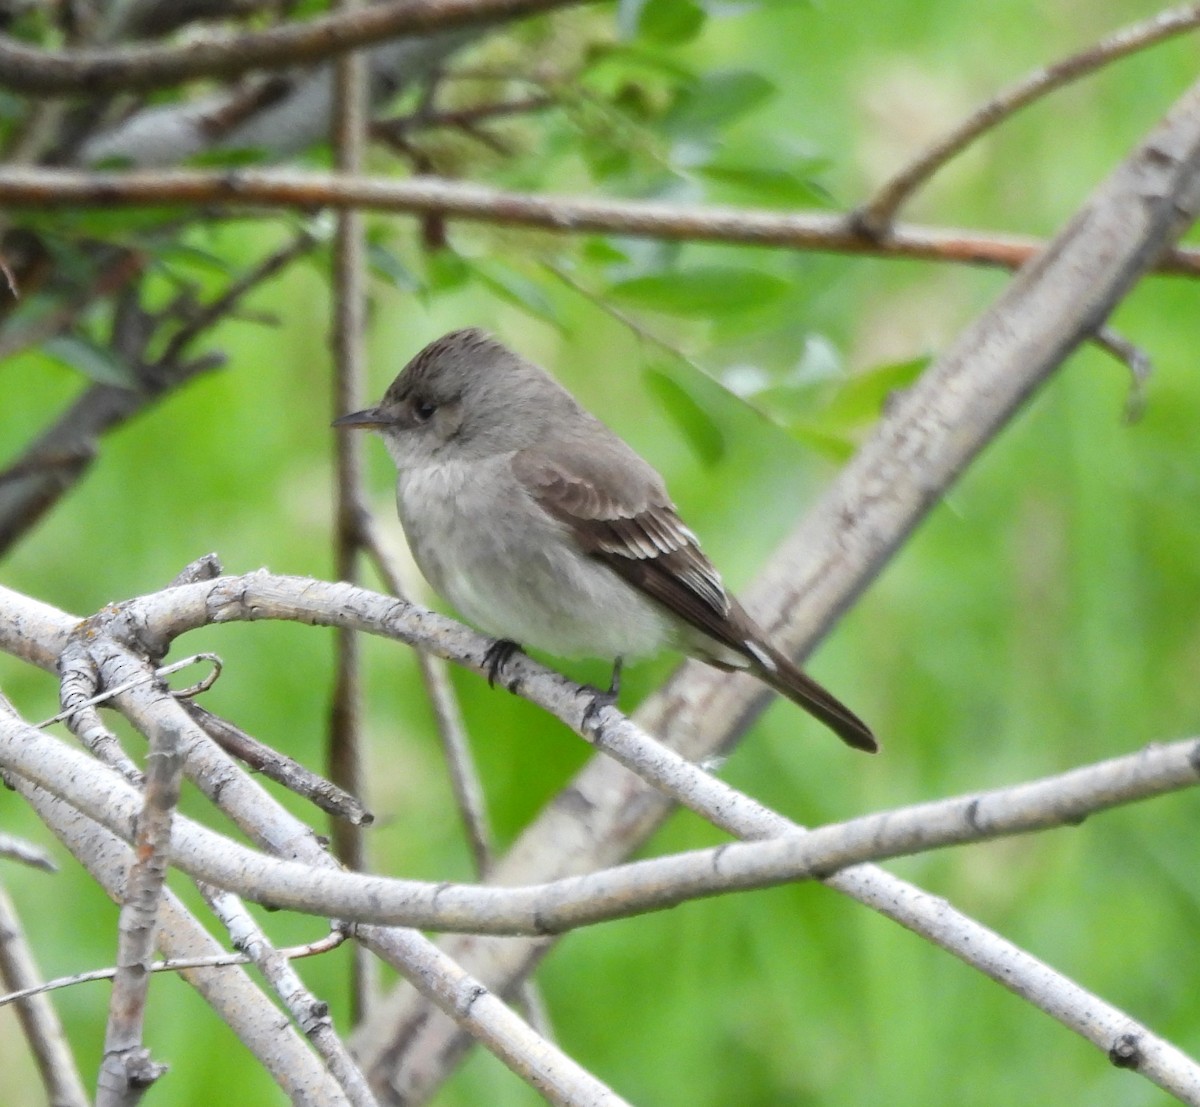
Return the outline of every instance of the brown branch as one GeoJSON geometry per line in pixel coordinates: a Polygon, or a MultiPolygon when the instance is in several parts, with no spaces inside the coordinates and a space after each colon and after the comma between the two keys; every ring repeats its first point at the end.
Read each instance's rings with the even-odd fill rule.
{"type": "Polygon", "coordinates": [[[97,301],[111,296],[131,283],[142,274],[150,259],[147,251],[122,249],[102,261],[99,269],[87,287],[82,288],[64,302],[39,319],[19,327],[12,327],[0,336],[0,362],[63,332],[75,324],[97,301]]]}
{"type": "Polygon", "coordinates": [[[218,298],[196,310],[170,339],[163,352],[152,365],[139,367],[137,390],[104,384],[92,385],[0,475],[0,554],[10,547],[83,477],[97,454],[99,438],[108,431],[123,424],[168,393],[215,366],[214,355],[183,361],[187,346],[235,309],[246,294],[314,246],[315,240],[305,233],[233,282],[218,298]]]}
{"type": "MultiPolygon", "coordinates": [[[[305,211],[354,208],[410,215],[439,214],[480,222],[530,227],[561,233],[608,233],[668,240],[686,240],[956,263],[1016,269],[1046,245],[1044,240],[1032,237],[897,224],[884,242],[853,228],[850,217],[823,213],[782,213],[763,210],[559,196],[536,196],[429,177],[405,181],[280,170],[194,171],[184,170],[104,173],[43,169],[0,168],[0,208],[33,208],[129,206],[164,204],[283,208],[305,211]]],[[[1175,248],[1165,251],[1153,271],[1173,275],[1200,276],[1200,248],[1175,248]]]]}
{"type": "Polygon", "coordinates": [[[388,143],[404,152],[408,150],[408,136],[415,131],[437,129],[455,129],[486,143],[496,141],[479,125],[492,120],[536,113],[556,106],[557,100],[547,95],[535,95],[513,100],[454,109],[422,110],[388,119],[372,121],[370,125],[371,137],[388,143]]]}
{"type": "MultiPolygon", "coordinates": [[[[346,208],[338,213],[333,246],[332,294],[333,298],[332,344],[334,359],[333,417],[364,408],[367,373],[365,341],[367,280],[364,212],[346,208]]],[[[366,784],[362,746],[362,714],[363,694],[360,640],[354,632],[340,629],[335,636],[335,675],[330,714],[327,766],[332,783],[362,798],[366,784]]],[[[361,436],[343,433],[334,436],[335,461],[334,560],[338,579],[357,583],[360,577],[359,519],[364,509],[364,443],[361,436]]],[[[340,173],[357,176],[363,169],[369,112],[366,57],[351,52],[338,59],[334,76],[334,95],[331,116],[335,166],[340,173]]],[[[351,994],[351,1021],[361,1023],[378,992],[377,963],[362,946],[354,945],[351,994]]],[[[335,819],[331,829],[334,856],[348,868],[364,872],[368,866],[365,839],[360,826],[335,819]]],[[[338,13],[350,16],[363,11],[359,0],[338,0],[338,13]]]]}
{"type": "Polygon", "coordinates": [[[930,177],[977,138],[1005,121],[1026,106],[1069,83],[1094,72],[1103,66],[1169,38],[1200,26],[1200,4],[1187,4],[1125,27],[1107,36],[1083,51],[1054,63],[1029,75],[998,93],[882,185],[873,196],[855,210],[853,217],[856,227],[870,234],[882,235],[887,232],[897,212],[930,177]]]}
{"type": "Polygon", "coordinates": [[[386,3],[243,34],[221,41],[195,41],[173,46],[148,46],[70,51],[48,51],[29,47],[9,38],[0,38],[0,86],[24,96],[61,96],[170,87],[200,77],[229,78],[254,70],[309,64],[387,39],[520,18],[578,3],[585,0],[392,0],[386,3]]]}

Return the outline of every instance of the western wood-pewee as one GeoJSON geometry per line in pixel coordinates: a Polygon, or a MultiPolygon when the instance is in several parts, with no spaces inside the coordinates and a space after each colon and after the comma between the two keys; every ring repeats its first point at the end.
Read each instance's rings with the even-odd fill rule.
{"type": "Polygon", "coordinates": [[[343,416],[333,426],[377,429],[398,469],[397,498],[400,519],[417,563],[434,588],[474,624],[503,640],[491,655],[493,671],[517,642],[565,657],[605,657],[617,661],[674,646],[718,668],[747,670],[812,714],[852,747],[875,752],[878,743],[867,725],[775,648],[724,585],[693,534],[680,519],[658,473],[542,370],[477,328],[448,333],[419,352],[392,383],[379,406],[343,416]]]}

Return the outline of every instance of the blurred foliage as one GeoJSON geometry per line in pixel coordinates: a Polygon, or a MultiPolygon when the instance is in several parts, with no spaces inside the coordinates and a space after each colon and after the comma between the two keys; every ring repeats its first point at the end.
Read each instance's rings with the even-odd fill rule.
{"type": "MultiPolygon", "coordinates": [[[[1145,281],[1114,320],[1155,362],[1143,420],[1123,425],[1126,371],[1096,349],[1076,354],[940,505],[813,660],[813,672],[875,724],[886,746],[876,760],[853,756],[787,704],[773,706],[724,770],[729,781],[805,824],[1016,781],[1194,732],[1200,712],[1200,469],[1197,465],[1196,286],[1162,278],[1145,281]]],[[[372,217],[370,355],[377,393],[423,343],[454,327],[481,323],[547,367],[663,471],[683,512],[735,587],[746,583],[888,402],[1004,286],[1004,274],[962,268],[709,245],[562,237],[496,227],[372,217]]],[[[986,10],[945,0],[871,0],[851,6],[626,0],[514,28],[461,59],[436,100],[445,109],[544,92],[556,106],[482,124],[493,142],[447,127],[411,137],[426,166],[509,187],[769,206],[853,205],[881,178],[1000,86],[1149,11],[1141,3],[999,0],[986,10]]],[[[1159,1103],[1161,1095],[972,970],[822,888],[798,887],[708,901],[570,936],[539,974],[562,1045],[634,1103],[681,1104],[1159,1103]]],[[[228,570],[331,574],[329,259],[319,250],[262,288],[190,352],[223,351],[229,360],[107,437],[88,477],[5,561],[3,582],[79,615],[166,583],[189,559],[216,549],[228,570]]],[[[1194,1053],[1200,1050],[1200,998],[1195,987],[1200,899],[1190,858],[1196,799],[1191,793],[1098,817],[1081,828],[899,862],[893,865],[1194,1053]]],[[[1021,114],[941,173],[904,218],[1049,234],[1195,78],[1200,42],[1185,37],[1113,67],[1021,114]]],[[[20,217],[58,258],[57,277],[20,304],[9,326],[22,327],[95,277],[96,241],[145,251],[139,303],[149,313],[188,297],[206,302],[295,233],[295,219],[219,219],[111,209],[20,217]]],[[[392,644],[367,642],[373,860],[379,872],[465,880],[471,872],[412,657],[392,644]]],[[[179,645],[220,651],[227,666],[207,705],[318,768],[331,684],[331,635],[306,627],[257,625],[207,628],[179,645]]],[[[499,837],[507,844],[586,759],[585,745],[530,706],[456,673],[499,837]]],[[[150,1098],[169,1104],[279,1101],[239,1048],[178,980],[152,984],[148,1045],[174,1069],[150,1098]]],[[[115,320],[101,301],[66,332],[3,363],[0,447],[13,457],[89,382],[122,373],[106,351],[115,320]]],[[[58,849],[65,871],[56,877],[3,867],[51,976],[112,962],[116,912],[58,849]]],[[[515,1107],[539,1100],[490,1058],[476,1053],[437,1102],[515,1107]]],[[[92,984],[57,996],[87,1077],[98,1062],[108,988],[92,984]]],[[[55,710],[54,680],[0,656],[0,684],[31,720],[55,710]]],[[[37,1099],[22,1041],[3,1011],[0,1032],[6,1103],[37,1099]]],[[[344,955],[300,966],[345,1028],[344,955]]],[[[647,848],[652,854],[720,840],[711,829],[681,814],[647,848]]],[[[387,458],[370,448],[373,500],[397,548],[387,458]]],[[[0,797],[3,825],[43,843],[48,836],[11,793],[0,797]]],[[[670,668],[662,658],[630,672],[623,701],[631,708],[670,668]]],[[[316,935],[319,922],[269,915],[266,927],[283,942],[316,935]]],[[[372,172],[406,174],[415,155],[374,149],[372,172]]],[[[44,14],[22,16],[21,37],[48,42],[44,14]]],[[[0,133],[20,125],[26,107],[3,98],[0,133]]]]}

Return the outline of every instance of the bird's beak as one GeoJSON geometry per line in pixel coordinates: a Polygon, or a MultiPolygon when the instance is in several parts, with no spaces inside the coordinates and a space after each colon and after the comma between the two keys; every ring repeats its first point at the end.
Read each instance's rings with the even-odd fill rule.
{"type": "Polygon", "coordinates": [[[393,424],[395,420],[386,414],[379,408],[371,408],[347,414],[340,417],[332,422],[331,426],[336,427],[371,428],[377,428],[393,424]]]}

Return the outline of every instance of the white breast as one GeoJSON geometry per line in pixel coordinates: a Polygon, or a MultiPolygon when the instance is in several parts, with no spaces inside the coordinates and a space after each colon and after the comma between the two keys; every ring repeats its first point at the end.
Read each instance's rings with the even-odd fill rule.
{"type": "Polygon", "coordinates": [[[565,527],[545,513],[512,477],[510,454],[491,458],[401,471],[397,487],[399,513],[416,561],[434,588],[469,620],[485,632],[566,657],[600,657],[637,656],[658,652],[675,637],[673,620],[603,564],[582,554],[565,527]]]}

